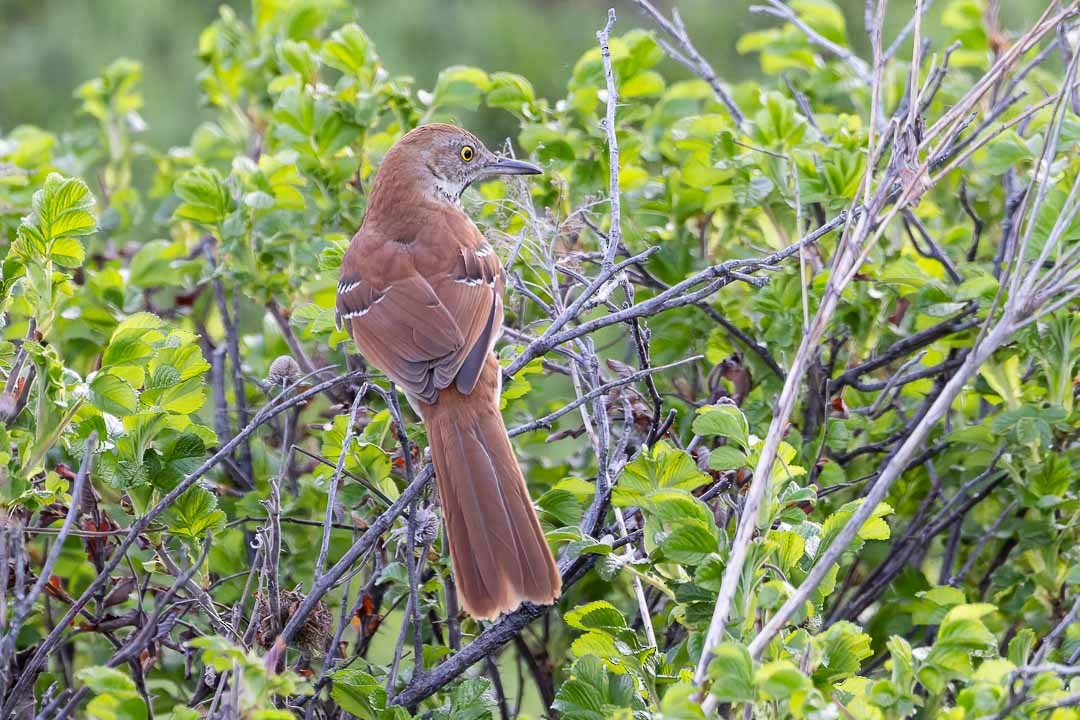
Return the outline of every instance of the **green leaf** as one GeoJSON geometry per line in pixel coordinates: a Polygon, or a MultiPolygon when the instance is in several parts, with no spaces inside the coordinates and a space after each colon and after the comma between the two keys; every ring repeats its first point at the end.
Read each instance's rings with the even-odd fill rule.
{"type": "Polygon", "coordinates": [[[223,221],[232,209],[232,199],[220,174],[215,170],[200,166],[186,172],[177,179],[174,190],[183,202],[177,208],[175,212],[177,217],[201,223],[205,225],[214,225],[223,221]]]}
{"type": "Polygon", "coordinates": [[[708,483],[708,476],[698,469],[693,459],[686,453],[673,447],[665,442],[658,442],[651,449],[641,453],[636,459],[625,467],[613,492],[613,504],[619,507],[638,505],[656,490],[679,489],[689,491],[708,483]]]}
{"type": "MultiPolygon", "coordinates": [[[[893,513],[893,508],[885,502],[878,504],[870,516],[859,531],[853,545],[865,540],[885,540],[890,536],[889,526],[882,518],[893,513]]],[[[861,504],[863,500],[859,500],[846,504],[826,519],[822,529],[822,537],[820,554],[836,537],[854,514],[856,510],[861,504]]]]}
{"type": "Polygon", "coordinates": [[[990,613],[998,611],[994,605],[987,603],[976,603],[956,606],[948,612],[943,620],[938,632],[936,645],[951,643],[960,644],[973,650],[992,651],[996,646],[996,640],[981,622],[981,618],[990,613]]]}
{"type": "Polygon", "coordinates": [[[1010,641],[1008,646],[1007,655],[1012,664],[1018,667],[1028,664],[1031,651],[1033,650],[1036,640],[1035,632],[1030,628],[1022,628],[1017,633],[1010,641]]]}
{"type": "Polygon", "coordinates": [[[1005,402],[1010,409],[1017,409],[1020,405],[1023,392],[1019,356],[1014,354],[1000,362],[989,361],[980,366],[980,374],[990,386],[1005,402]]]}
{"type": "Polygon", "coordinates": [[[206,455],[206,447],[204,441],[199,436],[192,433],[185,433],[180,435],[167,446],[163,455],[165,463],[180,476],[185,476],[191,473],[199,466],[206,455]]]}
{"type": "Polygon", "coordinates": [[[516,113],[521,113],[529,106],[535,102],[535,93],[532,85],[526,78],[512,73],[498,72],[490,76],[491,85],[486,97],[486,104],[490,107],[499,108],[516,113]]]}
{"type": "Polygon", "coordinates": [[[217,508],[217,500],[212,493],[196,485],[179,496],[167,514],[170,531],[175,534],[194,539],[200,539],[206,532],[223,527],[227,519],[225,513],[217,508]]]}
{"type": "Polygon", "coordinates": [[[661,543],[665,556],[675,562],[687,564],[697,564],[710,554],[718,551],[718,540],[714,530],[706,523],[689,520],[675,526],[661,543]]]}
{"type": "Polygon", "coordinates": [[[332,33],[322,46],[322,58],[328,65],[348,74],[360,77],[369,77],[374,71],[373,65],[376,59],[374,47],[365,32],[356,23],[348,23],[332,33]]]}
{"type": "Polygon", "coordinates": [[[774,186],[769,178],[762,175],[756,175],[748,178],[738,177],[733,184],[733,201],[741,206],[756,206],[762,204],[772,191],[774,186]]]}
{"type": "Polygon", "coordinates": [[[764,698],[771,700],[793,700],[810,689],[810,680],[795,667],[789,660],[778,660],[766,664],[757,670],[755,677],[755,684],[764,698]]]}
{"type": "Polygon", "coordinates": [[[945,585],[932,588],[926,591],[917,593],[919,600],[912,615],[912,622],[917,625],[939,625],[951,608],[966,602],[965,592],[957,588],[945,585]]]}
{"type": "Polygon", "coordinates": [[[769,544],[774,545],[777,564],[785,573],[790,572],[802,558],[805,552],[805,539],[795,532],[778,530],[769,533],[768,538],[769,544]]]}
{"type": "Polygon", "coordinates": [[[103,666],[91,666],[79,670],[77,674],[79,680],[97,694],[112,693],[124,694],[125,693],[136,693],[136,686],[128,674],[116,669],[103,666]]]}
{"type": "Polygon", "coordinates": [[[120,417],[134,414],[138,408],[138,397],[134,389],[122,379],[113,375],[98,373],[90,384],[91,400],[95,407],[104,412],[120,417]]]}
{"type": "MultiPolygon", "coordinates": [[[[684,681],[668,688],[661,699],[661,716],[666,720],[705,720],[705,716],[702,710],[701,705],[696,699],[698,689],[688,682],[684,681]]],[[[713,686],[715,690],[715,680],[713,686]]]]}
{"type": "Polygon", "coordinates": [[[732,470],[748,466],[748,460],[745,453],[730,445],[726,445],[712,449],[709,454],[708,464],[711,469],[721,471],[725,471],[732,470]]]}
{"type": "Polygon", "coordinates": [[[1073,469],[1068,460],[1062,455],[1048,455],[1043,462],[1030,468],[1025,494],[1029,494],[1037,498],[1036,505],[1041,508],[1051,508],[1064,501],[1073,479],[1073,469]]]}
{"type": "Polygon", "coordinates": [[[654,71],[646,71],[633,76],[619,86],[618,91],[621,98],[626,99],[655,96],[663,93],[665,86],[664,77],[654,71]]]}
{"type": "Polygon", "coordinates": [[[330,674],[333,684],[331,695],[333,699],[343,710],[364,720],[376,720],[381,712],[386,709],[387,696],[382,684],[375,681],[372,676],[359,670],[344,668],[330,674]]]}
{"type": "Polygon", "coordinates": [[[710,523],[712,516],[712,511],[700,500],[692,495],[689,491],[681,489],[655,491],[642,500],[642,507],[651,515],[667,523],[677,524],[686,521],[695,520],[702,523],[710,523]]]}
{"type": "Polygon", "coordinates": [[[995,175],[1004,173],[1014,167],[1018,162],[1033,159],[1034,155],[1018,134],[1014,131],[1009,131],[1000,135],[989,145],[987,162],[985,166],[986,171],[995,175]]]}
{"type": "Polygon", "coordinates": [[[776,91],[764,94],[762,107],[754,116],[754,129],[753,136],[757,142],[766,147],[791,147],[801,142],[806,132],[807,122],[797,111],[795,102],[776,91]]]}
{"type": "Polygon", "coordinates": [[[186,273],[179,270],[183,267],[186,250],[182,244],[163,240],[152,240],[142,245],[132,258],[129,270],[129,283],[137,287],[145,288],[163,286],[176,286],[184,284],[186,273]]]}
{"type": "Polygon", "coordinates": [[[568,610],[564,616],[564,621],[571,627],[583,630],[595,630],[615,631],[627,628],[625,617],[612,605],[605,601],[596,601],[568,610]]]}
{"type": "Polygon", "coordinates": [[[708,675],[711,682],[710,693],[722,702],[733,703],[753,702],[756,697],[754,682],[754,664],[749,652],[744,645],[732,642],[722,642],[713,649],[713,657],[708,668],[708,675]]]}
{"type": "Polygon", "coordinates": [[[449,694],[449,706],[445,712],[440,709],[433,714],[435,720],[486,720],[492,717],[492,711],[498,703],[491,689],[491,683],[487,678],[479,677],[472,677],[463,680],[455,684],[449,694]]]}
{"type": "Polygon", "coordinates": [[[64,267],[73,268],[81,267],[85,259],[85,251],[82,244],[77,238],[71,237],[63,237],[53,242],[49,254],[50,257],[56,264],[64,267]]]}
{"type": "Polygon", "coordinates": [[[554,489],[545,493],[538,499],[537,503],[544,511],[552,515],[561,525],[575,525],[579,523],[584,513],[584,507],[582,503],[574,494],[564,490],[554,489]]]}
{"type": "Polygon", "coordinates": [[[206,388],[202,378],[191,378],[191,379],[168,388],[155,397],[155,403],[163,409],[169,412],[179,414],[191,414],[202,408],[205,403],[206,397],[205,392],[206,388]]]}
{"type": "Polygon", "coordinates": [[[491,81],[486,72],[477,68],[459,65],[446,68],[439,73],[429,104],[434,107],[461,107],[472,110],[477,109],[481,100],[486,92],[491,88],[491,81]]]}
{"type": "Polygon", "coordinates": [[[996,611],[995,606],[985,603],[956,606],[947,613],[940,626],[935,644],[926,657],[918,675],[921,682],[934,692],[940,692],[950,678],[969,676],[973,670],[971,658],[996,654],[997,640],[981,620],[986,614],[996,611]]]}
{"type": "Polygon", "coordinates": [[[634,681],[629,675],[609,673],[604,663],[595,656],[587,655],[577,660],[571,669],[569,676],[559,687],[552,707],[566,720],[605,720],[618,710],[644,710],[644,705],[634,687],[634,681]]]}
{"type": "Polygon", "coordinates": [[[749,427],[746,419],[738,407],[732,404],[708,405],[699,409],[698,414],[693,423],[692,429],[696,434],[704,436],[717,436],[727,438],[737,443],[744,448],[749,448],[749,427]]]}
{"type": "Polygon", "coordinates": [[[115,339],[106,347],[102,360],[102,367],[106,368],[118,365],[130,365],[139,364],[153,354],[153,348],[136,336],[126,335],[115,339]]]}
{"type": "Polygon", "coordinates": [[[595,656],[610,662],[617,661],[621,653],[617,645],[615,637],[605,632],[590,631],[575,639],[571,645],[571,651],[575,657],[595,656]]]}
{"type": "Polygon", "coordinates": [[[819,33],[832,41],[842,45],[846,42],[846,25],[843,13],[837,5],[830,0],[792,0],[790,5],[804,22],[819,33]]]}
{"type": "Polygon", "coordinates": [[[86,716],[94,720],[144,720],[148,717],[146,705],[142,698],[136,695],[124,697],[120,697],[115,694],[104,694],[96,697],[86,705],[86,716]]]}
{"type": "Polygon", "coordinates": [[[833,684],[858,673],[863,660],[873,655],[870,636],[861,632],[857,626],[847,621],[840,621],[830,626],[826,632],[813,638],[815,642],[822,650],[823,654],[821,666],[814,673],[814,678],[829,685],[833,684]]]}
{"type": "Polygon", "coordinates": [[[42,241],[49,242],[61,239],[91,234],[96,229],[96,220],[93,214],[94,199],[86,183],[77,178],[65,178],[54,172],[46,178],[43,188],[33,195],[31,215],[26,218],[20,226],[20,231],[34,227],[42,241]]]}

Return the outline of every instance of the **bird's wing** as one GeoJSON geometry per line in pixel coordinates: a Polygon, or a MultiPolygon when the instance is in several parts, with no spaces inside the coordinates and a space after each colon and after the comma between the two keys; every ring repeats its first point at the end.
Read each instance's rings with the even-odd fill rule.
{"type": "MultiPolygon", "coordinates": [[[[357,253],[347,253],[337,295],[338,325],[347,326],[364,356],[412,395],[432,404],[440,391],[455,382],[462,393],[472,392],[487,354],[491,351],[502,323],[502,268],[490,246],[482,241],[458,243],[457,252],[446,252],[441,263],[433,252],[388,282],[380,282],[376,256],[366,261],[357,253]]],[[[411,262],[412,254],[423,253],[423,248],[396,246],[390,250],[410,255],[398,261],[411,262]]]]}

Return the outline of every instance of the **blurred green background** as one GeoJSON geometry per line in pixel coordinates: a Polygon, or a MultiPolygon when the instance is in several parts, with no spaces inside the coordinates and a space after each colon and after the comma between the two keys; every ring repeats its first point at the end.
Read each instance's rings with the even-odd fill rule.
{"type": "MultiPolygon", "coordinates": [[[[0,134],[19,124],[32,123],[60,132],[73,120],[73,89],[119,56],[140,60],[144,68],[144,118],[149,126],[148,140],[157,147],[184,143],[203,115],[195,80],[199,67],[194,52],[200,30],[216,16],[221,0],[0,0],[0,134]]],[[[414,76],[419,88],[430,88],[439,69],[452,64],[474,64],[490,71],[507,70],[528,76],[541,96],[560,97],[575,59],[593,44],[611,0],[354,0],[360,20],[392,74],[414,76]]],[[[684,0],[678,4],[696,44],[723,77],[734,83],[760,73],[755,57],[740,56],[735,50],[736,38],[749,30],[771,26],[778,21],[748,12],[754,0],[684,0]]],[[[846,15],[852,44],[865,54],[867,44],[863,27],[863,0],[838,0],[846,15]]],[[[1038,14],[1045,0],[1002,0],[1002,18],[1008,28],[1038,14]]],[[[619,33],[637,26],[652,27],[630,0],[615,0],[619,33]]],[[[915,0],[893,0],[889,5],[888,38],[910,17],[915,0]]],[[[249,0],[229,0],[243,18],[249,17],[249,0]]],[[[934,15],[951,0],[938,0],[930,15],[934,15]]],[[[656,3],[666,11],[672,3],[660,0],[656,3]]],[[[932,34],[934,22],[926,24],[932,34]]]]}

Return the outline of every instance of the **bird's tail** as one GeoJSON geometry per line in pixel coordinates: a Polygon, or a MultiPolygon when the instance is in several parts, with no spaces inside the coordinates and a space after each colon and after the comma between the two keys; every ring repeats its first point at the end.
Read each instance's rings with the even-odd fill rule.
{"type": "Polygon", "coordinates": [[[435,468],[459,599],[463,608],[475,619],[492,619],[517,607],[524,599],[539,604],[551,604],[561,593],[561,577],[542,531],[499,410],[499,366],[492,353],[472,394],[464,395],[454,385],[442,391],[434,405],[420,404],[435,468]]]}

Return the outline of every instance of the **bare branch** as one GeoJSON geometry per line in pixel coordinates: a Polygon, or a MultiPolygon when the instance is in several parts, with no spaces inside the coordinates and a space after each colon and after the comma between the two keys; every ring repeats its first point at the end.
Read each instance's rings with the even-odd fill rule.
{"type": "Polygon", "coordinates": [[[350,409],[341,449],[335,471],[330,480],[327,490],[327,500],[321,544],[314,571],[314,582],[318,581],[324,568],[329,548],[330,534],[330,527],[337,509],[337,489],[353,438],[357,412],[369,386],[365,383],[355,397],[350,409]]]}
{"type": "Polygon", "coordinates": [[[749,7],[750,13],[769,15],[790,23],[806,36],[811,43],[820,47],[829,54],[846,63],[861,81],[867,84],[871,83],[871,71],[867,63],[848,49],[823,36],[806,23],[789,7],[778,0],[765,0],[768,4],[764,6],[754,5],[749,7]]]}
{"type": "Polygon", "coordinates": [[[727,108],[737,125],[744,125],[745,116],[736,103],[712,67],[697,50],[690,39],[678,15],[677,11],[673,11],[673,19],[668,19],[648,0],[634,0],[635,5],[645,14],[679,47],[678,51],[661,41],[663,46],[670,56],[706,81],[712,89],[716,96],[727,108]]]}

